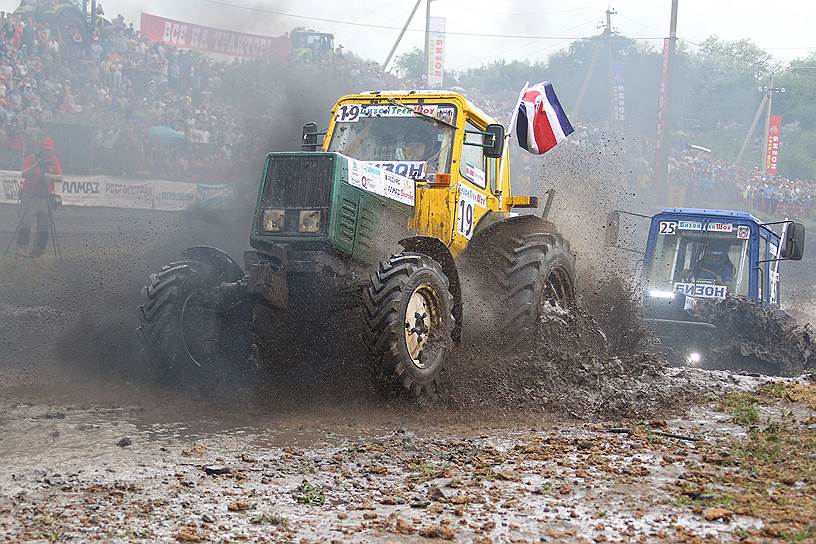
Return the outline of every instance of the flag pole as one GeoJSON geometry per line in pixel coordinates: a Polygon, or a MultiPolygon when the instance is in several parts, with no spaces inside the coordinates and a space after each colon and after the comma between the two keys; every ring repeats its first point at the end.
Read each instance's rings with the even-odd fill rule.
{"type": "Polygon", "coordinates": [[[520,93],[516,104],[511,115],[511,117],[505,136],[505,141],[501,161],[499,178],[498,180],[496,193],[498,194],[499,202],[499,207],[501,208],[503,199],[502,190],[506,169],[506,165],[509,160],[509,142],[512,136],[512,132],[518,116],[518,111],[523,99],[525,93],[529,86],[529,81],[527,81],[520,93]]]}

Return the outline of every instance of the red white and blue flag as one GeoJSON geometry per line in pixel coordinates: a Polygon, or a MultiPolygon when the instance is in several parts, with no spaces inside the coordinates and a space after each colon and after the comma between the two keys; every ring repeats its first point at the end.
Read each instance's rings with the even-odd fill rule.
{"type": "Polygon", "coordinates": [[[556,95],[551,83],[545,82],[528,87],[524,92],[519,105],[516,130],[520,146],[531,153],[536,154],[542,154],[550,150],[574,131],[556,95]]]}

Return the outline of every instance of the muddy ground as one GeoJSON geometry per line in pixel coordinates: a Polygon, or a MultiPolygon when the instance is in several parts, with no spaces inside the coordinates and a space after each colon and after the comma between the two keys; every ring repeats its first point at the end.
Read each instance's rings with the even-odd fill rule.
{"type": "MultiPolygon", "coordinates": [[[[220,216],[68,208],[57,215],[66,262],[22,260],[0,264],[0,541],[367,542],[454,540],[468,542],[601,541],[805,541],[816,539],[814,386],[805,380],[769,383],[767,378],[666,367],[649,349],[624,297],[586,300],[595,313],[550,316],[551,344],[531,347],[486,366],[479,362],[498,359],[482,349],[463,349],[448,372],[442,396],[436,403],[383,399],[359,373],[354,360],[329,360],[329,366],[286,384],[236,382],[233,394],[211,398],[158,389],[141,380],[134,315],[145,276],[192,243],[212,243],[239,257],[246,240],[245,224],[220,216]]],[[[14,208],[0,206],[0,240],[7,239],[14,227],[14,208]]]]}

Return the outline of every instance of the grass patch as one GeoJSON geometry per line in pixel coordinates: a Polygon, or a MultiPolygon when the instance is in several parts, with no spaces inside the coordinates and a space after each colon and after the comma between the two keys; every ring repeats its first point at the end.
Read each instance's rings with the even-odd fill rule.
{"type": "Polygon", "coordinates": [[[747,438],[735,440],[726,445],[732,452],[733,464],[719,466],[707,464],[694,471],[698,482],[706,487],[727,490],[727,495],[708,497],[696,500],[691,497],[680,497],[676,500],[677,506],[722,506],[740,515],[756,517],[766,522],[765,531],[770,531],[765,536],[777,539],[785,538],[792,542],[806,541],[814,536],[813,514],[816,510],[816,462],[813,458],[813,453],[816,449],[816,432],[804,426],[779,424],[752,430],[747,438]]]}
{"type": "Polygon", "coordinates": [[[809,528],[809,529],[786,535],[784,541],[794,543],[805,542],[809,542],[816,538],[816,529],[809,528]]]}
{"type": "Polygon", "coordinates": [[[785,382],[776,382],[763,386],[759,390],[759,392],[771,398],[790,402],[801,403],[807,406],[812,410],[816,410],[816,385],[812,384],[808,384],[785,382]]]}
{"type": "Polygon", "coordinates": [[[323,492],[322,488],[307,481],[308,480],[304,480],[296,490],[295,499],[299,504],[322,505],[326,502],[325,494],[323,492]]]}
{"type": "Polygon", "coordinates": [[[760,399],[755,394],[740,392],[731,392],[720,402],[720,408],[724,411],[732,415],[732,420],[739,425],[744,426],[756,425],[759,421],[759,414],[757,410],[756,405],[760,403],[760,399]]]}
{"type": "Polygon", "coordinates": [[[719,401],[720,409],[730,414],[735,422],[750,427],[746,436],[709,444],[701,442],[699,452],[705,463],[686,465],[694,485],[685,488],[696,490],[711,490],[708,494],[684,495],[682,489],[675,497],[673,505],[691,508],[698,512],[707,507],[720,506],[732,511],[737,515],[751,516],[763,520],[763,528],[750,530],[750,535],[764,541],[808,542],[816,540],[816,526],[813,514],[816,510],[816,459],[813,454],[816,449],[816,430],[806,421],[790,416],[794,404],[800,408],[806,405],[816,410],[816,384],[786,382],[772,382],[757,389],[754,393],[731,393],[719,401]],[[779,415],[778,422],[767,425],[761,424],[757,410],[760,405],[779,415]],[[717,462],[704,461],[708,459],[721,459],[717,462]]]}
{"type": "Polygon", "coordinates": [[[672,501],[672,506],[692,508],[699,507],[706,508],[716,506],[731,509],[735,503],[735,496],[728,494],[713,494],[695,496],[683,495],[672,501]]]}

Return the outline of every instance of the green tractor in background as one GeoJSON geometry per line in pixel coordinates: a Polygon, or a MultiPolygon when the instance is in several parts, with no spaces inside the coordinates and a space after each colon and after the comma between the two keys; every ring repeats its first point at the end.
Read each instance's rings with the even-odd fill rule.
{"type": "Polygon", "coordinates": [[[29,0],[22,3],[14,13],[18,15],[30,15],[48,23],[52,30],[58,33],[62,40],[63,44],[74,43],[87,44],[95,28],[101,24],[111,24],[101,14],[101,9],[96,0],[29,0]]]}

